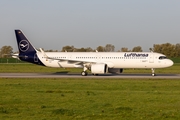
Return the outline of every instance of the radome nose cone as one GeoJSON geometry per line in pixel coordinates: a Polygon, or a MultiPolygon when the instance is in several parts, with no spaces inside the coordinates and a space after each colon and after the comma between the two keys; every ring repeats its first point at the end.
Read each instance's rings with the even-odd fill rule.
{"type": "Polygon", "coordinates": [[[171,60],[171,67],[174,63],[173,60],[172,62],[171,60]]]}
{"type": "Polygon", "coordinates": [[[173,65],[174,64],[172,60],[169,60],[168,63],[169,67],[173,65]]]}

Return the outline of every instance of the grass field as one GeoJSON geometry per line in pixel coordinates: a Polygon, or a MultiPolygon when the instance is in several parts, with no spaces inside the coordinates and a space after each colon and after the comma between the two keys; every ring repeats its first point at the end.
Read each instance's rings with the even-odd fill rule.
{"type": "Polygon", "coordinates": [[[162,120],[166,119],[169,120],[180,119],[180,78],[179,80],[147,79],[143,80],[135,79],[81,79],[37,79],[16,79],[0,78],[0,94],[1,98],[0,103],[0,119],[3,120],[8,119],[17,120],[21,119],[23,120],[27,119],[40,120],[55,120],[78,119],[103,119],[107,120],[112,119],[117,120],[138,120],[142,119],[149,120],[162,120]]]}
{"type": "MultiPolygon", "coordinates": [[[[89,78],[83,77],[85,78],[56,78],[42,79],[36,78],[32,79],[26,78],[0,78],[0,120],[20,120],[18,119],[27,120],[61,120],[72,119],[83,120],[85,119],[90,120],[99,119],[108,120],[112,119],[117,120],[164,120],[176,120],[180,119],[180,79],[143,79],[96,79],[89,78]]],[[[0,72],[10,73],[11,72],[15,73],[18,72],[39,72],[43,73],[68,72],[76,72],[80,73],[83,69],[73,69],[51,68],[44,67],[31,64],[0,64],[0,72]]],[[[175,74],[179,74],[180,64],[176,64],[171,67],[163,69],[156,69],[156,73],[162,73],[166,74],[170,73],[175,74]]],[[[125,69],[123,73],[151,73],[151,69],[125,69]]]]}

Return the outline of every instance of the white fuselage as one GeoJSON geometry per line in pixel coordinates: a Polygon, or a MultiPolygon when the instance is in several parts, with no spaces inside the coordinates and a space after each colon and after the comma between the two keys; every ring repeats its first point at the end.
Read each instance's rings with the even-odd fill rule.
{"type": "Polygon", "coordinates": [[[173,62],[169,59],[166,58],[165,55],[159,53],[147,52],[45,52],[45,53],[50,59],[46,58],[43,54],[42,52],[37,52],[37,55],[38,57],[45,66],[52,67],[60,67],[67,68],[72,67],[77,67],[83,68],[82,62],[84,64],[103,63],[107,64],[108,68],[162,68],[169,67],[173,65],[173,62]]]}

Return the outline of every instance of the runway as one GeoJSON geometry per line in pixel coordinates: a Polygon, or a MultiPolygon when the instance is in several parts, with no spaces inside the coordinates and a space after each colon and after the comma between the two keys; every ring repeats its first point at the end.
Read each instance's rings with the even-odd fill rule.
{"type": "Polygon", "coordinates": [[[150,75],[152,74],[106,74],[95,76],[91,74],[89,74],[86,76],[82,76],[78,73],[0,73],[0,78],[133,78],[146,79],[146,78],[150,79],[154,79],[158,78],[163,79],[180,79],[180,74],[157,74],[157,75],[153,77],[153,76],[150,75]]]}

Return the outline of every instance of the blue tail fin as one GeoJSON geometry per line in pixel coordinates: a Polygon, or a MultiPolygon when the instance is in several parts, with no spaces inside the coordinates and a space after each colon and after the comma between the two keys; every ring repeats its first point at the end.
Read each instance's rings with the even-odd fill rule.
{"type": "Polygon", "coordinates": [[[16,37],[19,51],[20,55],[21,53],[25,53],[36,52],[36,50],[31,44],[22,32],[21,30],[15,30],[16,37]]]}
{"type": "Polygon", "coordinates": [[[39,59],[37,55],[37,51],[32,45],[30,42],[25,36],[22,32],[21,30],[15,30],[16,40],[17,38],[17,43],[19,51],[19,55],[18,56],[20,60],[36,64],[40,65],[44,65],[39,59]]]}

